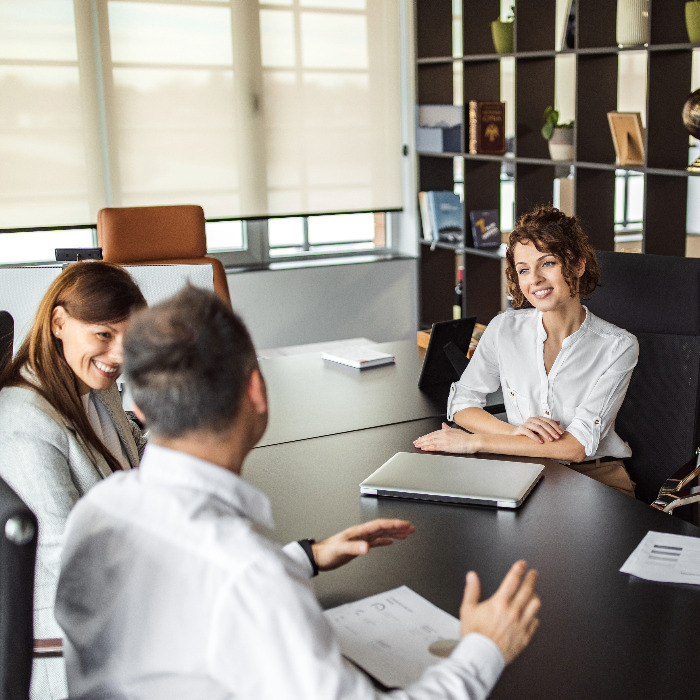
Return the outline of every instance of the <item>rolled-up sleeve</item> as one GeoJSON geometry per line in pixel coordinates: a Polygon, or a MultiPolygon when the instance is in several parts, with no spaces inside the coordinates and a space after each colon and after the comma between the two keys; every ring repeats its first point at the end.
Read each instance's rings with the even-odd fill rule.
{"type": "Polygon", "coordinates": [[[501,315],[498,315],[488,326],[484,332],[470,361],[460,379],[452,384],[448,398],[447,407],[447,419],[452,422],[454,414],[463,409],[472,407],[483,408],[486,404],[486,397],[498,389],[501,382],[497,347],[501,315]]]}
{"type": "Polygon", "coordinates": [[[585,400],[576,407],[573,418],[566,427],[567,431],[580,442],[589,458],[596,455],[600,442],[614,426],[615,419],[624,399],[638,356],[638,344],[636,338],[630,334],[624,334],[615,339],[616,348],[611,348],[608,356],[611,360],[609,365],[599,376],[585,400]]]}

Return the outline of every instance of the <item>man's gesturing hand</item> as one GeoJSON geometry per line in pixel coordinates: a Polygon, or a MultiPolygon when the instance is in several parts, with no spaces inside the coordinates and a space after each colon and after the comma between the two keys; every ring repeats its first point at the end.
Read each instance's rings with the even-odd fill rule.
{"type": "Polygon", "coordinates": [[[492,639],[500,649],[507,663],[513,661],[528,644],[539,624],[537,616],[541,604],[538,596],[534,591],[538,573],[534,570],[527,571],[527,563],[521,560],[514,564],[492,597],[483,602],[479,602],[481,591],[480,581],[476,573],[471,571],[467,574],[464,595],[460,610],[461,630],[462,636],[472,632],[480,633],[492,639]]]}
{"type": "Polygon", "coordinates": [[[339,567],[357,557],[366,554],[373,548],[391,545],[394,540],[403,540],[415,531],[409,521],[389,519],[379,519],[353,526],[343,531],[312,545],[312,549],[317,566],[322,571],[328,571],[339,567]]]}

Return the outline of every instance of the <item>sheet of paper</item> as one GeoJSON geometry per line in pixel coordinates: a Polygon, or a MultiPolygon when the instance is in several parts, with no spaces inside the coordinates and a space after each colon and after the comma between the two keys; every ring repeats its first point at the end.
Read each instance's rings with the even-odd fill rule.
{"type": "Polygon", "coordinates": [[[326,617],[334,629],[344,655],[386,686],[402,688],[417,680],[426,668],[450,654],[459,638],[460,624],[458,619],[437,607],[405,585],[395,589],[325,611],[326,617]]]}
{"type": "Polygon", "coordinates": [[[648,580],[660,582],[700,584],[700,538],[649,531],[643,539],[621,567],[620,571],[648,580]]]}

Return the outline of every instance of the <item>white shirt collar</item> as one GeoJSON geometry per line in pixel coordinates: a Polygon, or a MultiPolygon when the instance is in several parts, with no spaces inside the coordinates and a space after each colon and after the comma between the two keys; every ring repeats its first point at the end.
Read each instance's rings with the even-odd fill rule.
{"type": "MultiPolygon", "coordinates": [[[[585,317],[579,328],[573,333],[565,338],[562,343],[562,347],[575,342],[587,333],[588,327],[590,324],[590,315],[587,307],[583,306],[585,313],[585,317]]],[[[544,342],[547,338],[547,333],[543,324],[543,314],[541,311],[537,311],[537,329],[538,339],[544,342]]]]}
{"type": "Polygon", "coordinates": [[[205,493],[216,499],[258,525],[270,529],[274,529],[274,522],[269,498],[261,491],[234,473],[214,464],[179,451],[160,446],[151,442],[146,447],[139,469],[143,483],[159,484],[185,488],[205,493]]]}

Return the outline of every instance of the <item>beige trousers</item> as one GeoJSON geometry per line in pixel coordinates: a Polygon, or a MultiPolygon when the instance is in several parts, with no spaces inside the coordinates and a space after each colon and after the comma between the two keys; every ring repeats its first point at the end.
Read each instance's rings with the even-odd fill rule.
{"type": "Polygon", "coordinates": [[[631,497],[635,496],[634,490],[635,486],[631,479],[622,460],[610,461],[601,462],[599,459],[594,462],[581,464],[571,463],[570,467],[583,474],[615,489],[631,497]]]}

